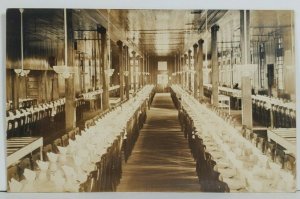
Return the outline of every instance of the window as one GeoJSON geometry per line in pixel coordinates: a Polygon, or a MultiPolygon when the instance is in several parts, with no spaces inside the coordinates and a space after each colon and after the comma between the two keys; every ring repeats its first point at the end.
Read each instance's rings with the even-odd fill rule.
{"type": "Polygon", "coordinates": [[[167,70],[167,62],[165,61],[159,61],[158,64],[158,69],[159,71],[166,70],[167,70]]]}

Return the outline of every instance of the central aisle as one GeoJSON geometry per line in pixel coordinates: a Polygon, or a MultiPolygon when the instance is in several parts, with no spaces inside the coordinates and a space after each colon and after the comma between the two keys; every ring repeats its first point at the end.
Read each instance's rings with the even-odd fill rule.
{"type": "Polygon", "coordinates": [[[125,191],[136,192],[140,191],[149,192],[170,192],[201,191],[197,176],[195,170],[195,163],[189,150],[187,141],[184,137],[177,117],[178,113],[173,104],[171,97],[169,93],[157,93],[154,98],[151,108],[147,113],[147,121],[141,131],[132,153],[125,165],[124,163],[121,182],[117,188],[117,191],[125,191]]]}

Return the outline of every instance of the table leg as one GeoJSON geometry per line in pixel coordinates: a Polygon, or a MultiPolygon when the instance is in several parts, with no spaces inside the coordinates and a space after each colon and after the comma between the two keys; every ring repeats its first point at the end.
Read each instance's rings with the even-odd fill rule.
{"type": "Polygon", "coordinates": [[[43,161],[43,150],[42,149],[43,147],[41,145],[40,150],[40,160],[43,161]]]}

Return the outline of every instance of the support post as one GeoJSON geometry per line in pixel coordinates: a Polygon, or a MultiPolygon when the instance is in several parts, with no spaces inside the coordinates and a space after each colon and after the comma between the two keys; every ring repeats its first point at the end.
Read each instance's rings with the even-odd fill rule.
{"type": "Polygon", "coordinates": [[[199,69],[197,53],[197,49],[198,45],[196,44],[193,45],[194,59],[194,95],[195,99],[198,99],[198,95],[199,79],[199,69]]]}
{"type": "MultiPolygon", "coordinates": [[[[65,100],[66,98],[65,105],[65,127],[68,131],[76,127],[76,114],[75,93],[75,88],[74,77],[72,74],[70,77],[65,80],[65,100]]],[[[67,9],[67,36],[68,60],[66,64],[69,66],[73,66],[73,38],[72,15],[72,11],[71,9],[67,9]]]]}
{"type": "Polygon", "coordinates": [[[199,46],[197,59],[198,71],[198,77],[199,93],[199,99],[201,102],[204,98],[204,94],[203,81],[203,46],[204,40],[202,39],[201,38],[198,42],[198,46],[199,46]]]}
{"type": "Polygon", "coordinates": [[[123,56],[123,45],[122,41],[119,40],[117,43],[117,44],[119,48],[119,74],[120,90],[120,100],[123,101],[124,99],[124,71],[123,67],[124,69],[123,56]]]}
{"type": "Polygon", "coordinates": [[[101,59],[102,57],[101,67],[103,70],[102,76],[103,94],[103,99],[102,101],[103,105],[103,109],[104,111],[108,109],[109,109],[109,76],[108,71],[110,67],[109,64],[109,59],[110,55],[109,55],[107,43],[110,42],[109,39],[109,37],[107,37],[107,30],[102,26],[100,27],[101,41],[101,59]]]}
{"type": "Polygon", "coordinates": [[[218,61],[217,50],[217,31],[219,30],[219,26],[217,25],[215,25],[211,27],[211,55],[212,73],[212,98],[213,106],[218,107],[219,103],[218,99],[218,95],[219,71],[218,61]]]}

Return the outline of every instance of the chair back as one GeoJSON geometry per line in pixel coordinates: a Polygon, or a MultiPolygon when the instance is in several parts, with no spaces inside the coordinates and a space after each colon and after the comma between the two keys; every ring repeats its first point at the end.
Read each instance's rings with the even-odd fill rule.
{"type": "Polygon", "coordinates": [[[19,169],[19,173],[20,179],[21,181],[24,177],[23,174],[25,169],[32,169],[30,158],[25,158],[23,159],[22,159],[20,163],[18,165],[19,169]]]}
{"type": "Polygon", "coordinates": [[[75,135],[81,135],[81,133],[79,127],[76,127],[75,130],[75,135]]]}
{"type": "Polygon", "coordinates": [[[36,170],[38,167],[37,163],[35,162],[38,160],[40,160],[40,152],[36,152],[32,154],[31,159],[32,170],[36,170]]]}
{"type": "Polygon", "coordinates": [[[14,166],[10,166],[7,170],[7,180],[8,182],[13,178],[18,181],[19,181],[20,177],[19,179],[19,167],[16,165],[12,165],[14,166]]]}
{"type": "Polygon", "coordinates": [[[53,145],[53,152],[55,153],[59,153],[59,151],[57,147],[58,146],[63,146],[62,141],[59,137],[58,139],[54,140],[53,145]]]}
{"type": "Polygon", "coordinates": [[[62,145],[65,147],[69,145],[69,136],[70,135],[66,134],[62,136],[62,145]]]}
{"type": "Polygon", "coordinates": [[[49,144],[43,147],[43,155],[44,161],[48,161],[47,153],[49,152],[53,152],[53,148],[51,144],[49,144]]]}
{"type": "Polygon", "coordinates": [[[73,140],[75,140],[75,130],[72,130],[68,132],[68,137],[73,140]]]}

